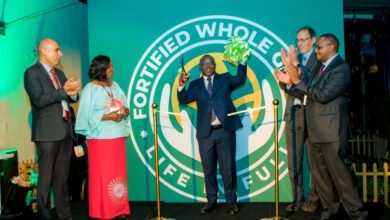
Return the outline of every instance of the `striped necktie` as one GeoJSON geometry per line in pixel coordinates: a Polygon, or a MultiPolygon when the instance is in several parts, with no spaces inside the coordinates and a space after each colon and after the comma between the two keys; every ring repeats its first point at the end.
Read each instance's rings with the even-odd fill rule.
{"type": "Polygon", "coordinates": [[[50,72],[52,76],[52,78],[56,88],[57,89],[61,88],[60,84],[56,75],[54,68],[52,68],[51,67],[50,72]]]}
{"type": "MultiPolygon", "coordinates": [[[[207,80],[208,81],[207,88],[208,93],[211,99],[212,93],[212,87],[213,89],[212,80],[211,82],[212,78],[210,77],[208,77],[207,80]]],[[[216,119],[216,115],[214,111],[214,109],[212,109],[211,122],[215,121],[216,119]]]]}
{"type": "MultiPolygon", "coordinates": [[[[61,88],[61,86],[55,72],[54,68],[51,68],[50,71],[52,78],[53,81],[55,85],[56,90],[57,89],[61,88]]],[[[66,121],[68,121],[70,117],[69,111],[64,109],[64,106],[63,108],[63,112],[64,110],[63,114],[64,112],[63,116],[66,121]]]]}

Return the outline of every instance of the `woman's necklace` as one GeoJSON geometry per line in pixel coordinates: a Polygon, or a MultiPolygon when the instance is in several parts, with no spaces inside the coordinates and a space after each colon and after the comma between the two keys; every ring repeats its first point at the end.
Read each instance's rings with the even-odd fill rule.
{"type": "Polygon", "coordinates": [[[114,98],[112,90],[110,85],[108,88],[110,89],[108,90],[104,84],[100,81],[99,82],[100,84],[104,89],[107,93],[108,95],[111,99],[112,101],[114,98]]]}

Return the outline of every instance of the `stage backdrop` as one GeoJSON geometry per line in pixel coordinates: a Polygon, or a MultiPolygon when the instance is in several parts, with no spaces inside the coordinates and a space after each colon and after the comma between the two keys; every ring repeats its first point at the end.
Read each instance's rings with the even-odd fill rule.
{"type": "MultiPolygon", "coordinates": [[[[240,201],[274,201],[274,165],[273,154],[274,144],[272,99],[279,99],[279,122],[283,116],[285,104],[285,95],[279,88],[272,74],[273,68],[281,65],[279,52],[281,47],[286,48],[295,41],[296,30],[302,26],[309,25],[316,29],[319,34],[330,32],[336,34],[343,43],[342,1],[335,0],[325,1],[302,0],[298,2],[287,0],[263,1],[254,0],[228,1],[161,1],[157,0],[141,1],[115,0],[109,3],[104,0],[95,0],[88,3],[89,23],[90,60],[98,54],[105,54],[112,58],[115,68],[114,78],[127,94],[130,108],[131,134],[127,141],[129,193],[129,199],[133,201],[155,200],[155,190],[152,103],[158,104],[160,111],[158,115],[158,131],[161,190],[161,200],[172,202],[183,202],[206,201],[203,176],[196,137],[196,105],[180,106],[176,97],[178,73],[183,55],[185,69],[191,73],[190,81],[200,77],[198,62],[201,55],[212,54],[216,59],[218,73],[229,72],[236,75],[236,66],[225,61],[223,57],[224,46],[230,36],[239,35],[248,42],[252,53],[248,66],[248,79],[244,85],[231,95],[238,110],[263,106],[268,106],[272,108],[241,116],[244,128],[237,131],[237,156],[238,194],[240,201]],[[165,112],[181,113],[182,116],[165,114],[165,112]]],[[[291,201],[291,191],[288,176],[284,135],[284,123],[279,123],[280,160],[280,201],[291,201]]],[[[223,187],[220,174],[218,174],[220,185],[220,200],[224,201],[223,187]]],[[[87,81],[87,73],[83,73],[84,85],[87,81]]]]}

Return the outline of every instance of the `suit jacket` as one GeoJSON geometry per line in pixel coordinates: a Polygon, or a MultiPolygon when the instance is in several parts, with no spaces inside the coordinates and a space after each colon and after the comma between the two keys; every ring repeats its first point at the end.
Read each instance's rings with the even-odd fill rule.
{"type": "MultiPolygon", "coordinates": [[[[291,120],[291,106],[294,105],[294,100],[295,98],[299,99],[303,102],[303,97],[301,93],[294,93],[295,85],[292,85],[291,88],[287,89],[285,85],[283,83],[282,87],[288,95],[287,97],[285,114],[284,115],[284,119],[288,124],[291,120]]],[[[310,77],[314,71],[316,66],[317,66],[318,62],[314,51],[309,57],[306,63],[305,67],[307,68],[305,72],[303,69],[302,71],[310,77]]],[[[302,60],[302,54],[299,54],[298,59],[298,60],[302,60]]]]}
{"type": "Polygon", "coordinates": [[[203,77],[200,78],[193,81],[189,84],[188,89],[184,88],[182,91],[178,92],[178,99],[181,104],[187,104],[195,100],[198,109],[197,114],[197,138],[205,138],[210,135],[211,127],[211,110],[213,108],[224,129],[228,131],[234,131],[243,126],[238,115],[228,117],[227,114],[236,111],[236,109],[231,98],[232,91],[245,83],[246,77],[247,66],[239,64],[237,71],[237,75],[233,77],[230,73],[220,74],[215,74],[213,81],[213,89],[211,98],[209,95],[206,88],[203,77]]]}
{"type": "Polygon", "coordinates": [[[68,97],[63,88],[63,86],[67,79],[65,75],[61,70],[54,68],[58,79],[61,85],[61,89],[56,89],[44,66],[39,61],[27,69],[24,75],[24,84],[26,92],[28,93],[31,104],[32,112],[32,141],[56,141],[64,139],[67,131],[67,123],[64,123],[63,114],[63,109],[61,101],[65,99],[69,107],[69,102],[76,102],[72,98],[68,97]]]}
{"type": "Polygon", "coordinates": [[[305,79],[306,85],[303,82],[297,85],[297,88],[307,95],[307,104],[305,108],[309,138],[313,143],[329,143],[343,141],[347,140],[349,121],[347,97],[350,80],[350,69],[347,63],[338,54],[332,62],[328,65],[323,73],[317,78],[318,72],[320,65],[319,63],[315,69],[315,73],[305,79]],[[316,78],[315,83],[312,81],[316,78]]]}

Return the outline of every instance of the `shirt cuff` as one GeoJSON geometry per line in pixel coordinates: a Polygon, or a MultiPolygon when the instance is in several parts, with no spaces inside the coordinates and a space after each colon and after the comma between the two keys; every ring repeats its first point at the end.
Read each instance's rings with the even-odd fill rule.
{"type": "Polygon", "coordinates": [[[184,86],[178,86],[178,91],[181,92],[184,88],[184,86]]]}

